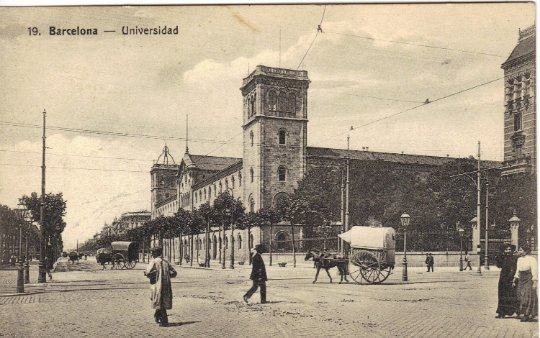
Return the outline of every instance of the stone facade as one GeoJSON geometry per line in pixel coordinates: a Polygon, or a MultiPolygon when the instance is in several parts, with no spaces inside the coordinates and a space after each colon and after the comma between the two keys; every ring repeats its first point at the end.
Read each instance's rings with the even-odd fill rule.
{"type": "MultiPolygon", "coordinates": [[[[307,147],[307,124],[308,120],[307,93],[310,82],[306,71],[259,66],[244,80],[240,89],[243,97],[243,158],[236,158],[192,155],[187,148],[180,165],[155,164],[152,168],[152,217],[174,215],[179,209],[194,210],[206,202],[212,203],[220,193],[227,191],[235,198],[239,198],[248,212],[275,206],[280,197],[293,193],[298,183],[309,169],[319,167],[342,169],[347,159],[360,166],[373,161],[413,171],[423,177],[432,169],[454,159],[447,157],[426,156],[351,150],[307,147]]],[[[292,227],[275,225],[271,234],[269,229],[254,228],[255,239],[252,244],[269,243],[271,239],[278,242],[290,240],[292,227]]],[[[171,240],[170,245],[170,259],[180,255],[179,247],[189,247],[189,238],[171,240]]],[[[211,241],[219,246],[220,234],[212,230],[211,241]]],[[[247,248],[239,249],[235,255],[237,261],[247,254],[247,248]]],[[[296,227],[295,238],[301,240],[304,235],[302,227],[296,227]]],[[[494,167],[501,164],[491,161],[483,161],[483,166],[494,167]]],[[[236,230],[246,244],[245,230],[236,230]]],[[[212,251],[211,258],[219,259],[219,251],[212,251]]],[[[195,237],[203,242],[199,246],[204,247],[204,234],[195,237]]],[[[200,254],[204,258],[202,248],[200,254]]]]}
{"type": "Polygon", "coordinates": [[[503,175],[508,175],[520,173],[536,173],[536,101],[535,96],[536,78],[535,25],[519,32],[519,41],[509,57],[502,65],[504,71],[505,85],[504,142],[504,164],[503,175]]]}
{"type": "Polygon", "coordinates": [[[174,159],[170,156],[169,151],[167,146],[164,146],[163,152],[158,158],[152,167],[150,172],[151,178],[151,215],[152,219],[161,216],[167,215],[167,211],[174,209],[175,206],[170,204],[175,204],[177,194],[176,181],[176,177],[178,169],[178,165],[174,163],[174,159]]]}

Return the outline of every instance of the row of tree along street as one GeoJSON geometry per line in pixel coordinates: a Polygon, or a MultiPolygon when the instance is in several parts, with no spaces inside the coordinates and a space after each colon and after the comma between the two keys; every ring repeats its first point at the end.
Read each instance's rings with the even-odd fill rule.
{"type": "MultiPolygon", "coordinates": [[[[432,251],[459,250],[459,237],[456,224],[464,227],[470,241],[470,220],[476,216],[477,194],[474,175],[469,179],[465,176],[450,178],[455,174],[475,171],[477,163],[473,157],[451,161],[428,172],[413,170],[374,161],[352,161],[350,169],[350,194],[349,206],[350,226],[368,224],[369,220],[375,219],[382,225],[399,229],[399,217],[404,211],[412,216],[407,245],[409,250],[432,251]]],[[[179,210],[174,216],[156,218],[137,228],[120,235],[98,236],[82,245],[81,250],[92,251],[102,247],[108,247],[113,240],[136,240],[148,248],[150,238],[167,239],[204,233],[209,228],[219,227],[221,231],[250,228],[256,226],[271,226],[283,220],[291,225],[292,242],[291,249],[295,249],[294,226],[304,226],[304,238],[318,237],[317,229],[331,221],[339,221],[342,217],[342,188],[344,166],[313,168],[299,184],[294,194],[280,201],[275,208],[246,213],[241,201],[233,198],[227,192],[219,195],[212,206],[207,203],[192,211],[179,210]]],[[[536,232],[536,178],[533,174],[502,177],[497,169],[483,172],[481,203],[483,213],[486,196],[486,183],[489,183],[489,224],[496,224],[496,230],[505,237],[509,227],[508,219],[515,213],[521,218],[520,238],[525,238],[536,232]]],[[[402,250],[401,234],[398,230],[397,250],[402,250]]],[[[481,225],[485,224],[484,215],[480,215],[482,220],[481,225]]]]}
{"type": "MultiPolygon", "coordinates": [[[[4,205],[0,205],[0,251],[2,254],[2,263],[7,263],[14,254],[19,261],[24,255],[30,259],[34,257],[38,258],[40,254],[39,252],[41,236],[41,231],[38,226],[41,216],[40,212],[41,208],[41,198],[34,192],[29,196],[25,195],[19,199],[19,209],[12,209],[4,205]]],[[[66,208],[66,201],[64,201],[62,193],[45,195],[43,232],[47,247],[50,265],[58,258],[63,249],[62,233],[66,226],[64,219],[66,208]]]]}

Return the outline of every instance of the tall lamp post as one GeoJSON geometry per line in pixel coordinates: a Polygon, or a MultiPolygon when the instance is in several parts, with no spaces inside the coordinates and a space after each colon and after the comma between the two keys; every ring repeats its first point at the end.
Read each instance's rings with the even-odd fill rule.
{"type": "Polygon", "coordinates": [[[459,227],[458,231],[460,238],[460,254],[459,267],[459,271],[463,271],[463,258],[462,253],[463,249],[462,246],[463,242],[463,238],[465,231],[462,227],[459,227]]]}
{"type": "Polygon", "coordinates": [[[401,223],[404,235],[404,247],[403,268],[402,281],[408,281],[407,265],[406,250],[406,241],[407,229],[409,225],[410,221],[410,217],[407,213],[403,213],[400,217],[401,221],[401,223]]]}

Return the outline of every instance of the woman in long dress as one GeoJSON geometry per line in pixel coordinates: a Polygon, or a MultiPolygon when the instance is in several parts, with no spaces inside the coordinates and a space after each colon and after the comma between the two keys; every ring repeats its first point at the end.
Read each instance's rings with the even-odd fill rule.
{"type": "Polygon", "coordinates": [[[521,322],[531,321],[537,314],[537,303],[538,305],[537,294],[538,268],[536,259],[530,255],[530,249],[529,245],[522,245],[518,251],[519,257],[517,261],[517,267],[514,281],[518,288],[517,290],[519,301],[519,308],[518,313],[521,317],[521,322]]]}
{"type": "Polygon", "coordinates": [[[506,244],[502,253],[497,259],[497,265],[501,270],[498,285],[498,297],[497,318],[502,318],[513,315],[518,310],[518,302],[516,290],[513,284],[513,280],[516,272],[517,259],[514,255],[515,247],[514,245],[506,244]]]}
{"type": "Polygon", "coordinates": [[[153,258],[149,263],[144,275],[151,279],[151,301],[152,309],[155,309],[154,319],[161,326],[168,326],[168,317],[167,310],[172,309],[172,297],[173,297],[171,285],[171,273],[176,274],[175,270],[168,261],[162,258],[162,247],[156,247],[151,250],[153,258]]]}

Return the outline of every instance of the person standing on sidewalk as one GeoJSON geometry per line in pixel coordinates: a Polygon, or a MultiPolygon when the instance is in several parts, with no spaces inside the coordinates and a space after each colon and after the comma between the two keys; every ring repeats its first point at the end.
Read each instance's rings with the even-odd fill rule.
{"type": "Polygon", "coordinates": [[[519,300],[519,308],[518,313],[521,317],[522,322],[532,321],[535,316],[537,316],[538,306],[537,293],[538,271],[538,264],[535,258],[530,253],[530,248],[528,244],[523,244],[518,251],[519,259],[518,257],[516,272],[514,278],[514,284],[517,285],[517,293],[519,300]]]}
{"type": "Polygon", "coordinates": [[[151,303],[152,309],[155,309],[154,318],[156,322],[161,326],[168,326],[168,317],[167,310],[172,309],[172,299],[173,297],[171,283],[171,277],[176,277],[176,270],[172,267],[168,261],[162,258],[163,249],[160,247],[156,247],[151,250],[153,259],[149,263],[144,273],[150,280],[151,296],[151,303]]]}
{"type": "Polygon", "coordinates": [[[427,267],[427,272],[434,272],[434,259],[431,253],[427,253],[429,254],[426,254],[426,258],[425,262],[427,267]]]}
{"type": "Polygon", "coordinates": [[[261,255],[263,251],[262,245],[258,245],[254,247],[255,253],[252,260],[252,271],[250,277],[252,281],[252,286],[246,293],[243,297],[244,302],[247,304],[249,299],[257,290],[260,286],[260,292],[261,304],[267,303],[266,296],[266,286],[267,276],[264,262],[261,255]]]}
{"type": "Polygon", "coordinates": [[[513,281],[516,271],[516,257],[514,256],[515,246],[510,244],[504,245],[503,252],[497,258],[496,264],[501,270],[498,285],[498,297],[497,318],[502,318],[513,315],[517,311],[518,303],[516,291],[515,287],[513,285],[513,281]]]}
{"type": "Polygon", "coordinates": [[[464,259],[466,263],[466,265],[464,269],[465,271],[468,267],[470,271],[471,270],[472,270],[471,262],[470,258],[468,254],[468,251],[465,251],[465,255],[464,259]]]}

